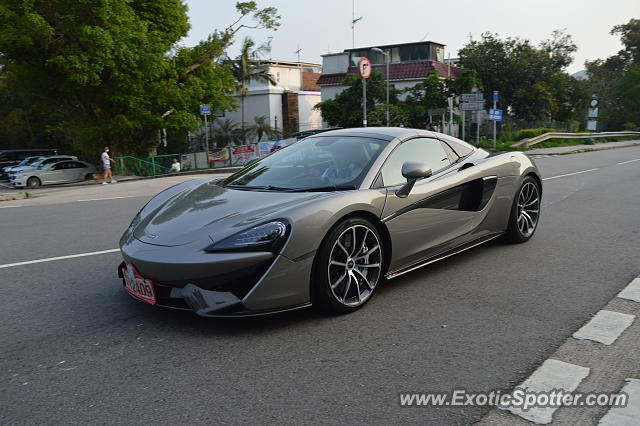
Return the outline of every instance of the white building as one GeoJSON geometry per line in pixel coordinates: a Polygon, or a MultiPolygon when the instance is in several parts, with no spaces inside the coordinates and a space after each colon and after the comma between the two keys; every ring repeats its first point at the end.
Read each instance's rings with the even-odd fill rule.
{"type": "MultiPolygon", "coordinates": [[[[287,134],[307,130],[322,128],[322,121],[320,113],[312,108],[321,100],[320,88],[316,84],[321,72],[320,64],[268,60],[261,63],[267,63],[269,72],[278,84],[273,85],[266,81],[252,81],[247,88],[248,93],[244,100],[244,116],[245,126],[249,126],[254,123],[254,117],[266,116],[271,126],[280,130],[287,134]]],[[[224,118],[228,118],[238,123],[242,122],[241,99],[239,95],[235,95],[239,108],[235,111],[224,112],[224,118]]]]}
{"type": "Polygon", "coordinates": [[[444,62],[444,45],[430,41],[420,42],[366,47],[343,50],[343,52],[323,55],[322,74],[317,82],[321,89],[321,100],[334,99],[336,95],[346,88],[342,83],[348,73],[358,74],[356,63],[361,57],[366,57],[371,61],[373,69],[381,72],[386,80],[386,67],[385,56],[379,52],[371,49],[378,48],[390,55],[389,71],[391,84],[400,90],[413,86],[425,78],[428,72],[436,70],[442,78],[450,77],[458,78],[460,69],[444,62]]]}

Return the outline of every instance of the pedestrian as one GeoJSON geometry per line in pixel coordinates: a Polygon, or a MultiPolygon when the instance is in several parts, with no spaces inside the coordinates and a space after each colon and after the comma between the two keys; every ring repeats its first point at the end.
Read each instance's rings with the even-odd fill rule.
{"type": "Polygon", "coordinates": [[[111,171],[111,165],[114,161],[109,155],[109,148],[108,146],[104,148],[104,152],[101,154],[101,158],[104,171],[103,180],[102,184],[114,183],[118,182],[113,178],[111,171]]]}
{"type": "Polygon", "coordinates": [[[181,165],[179,161],[175,158],[172,160],[171,171],[173,173],[179,173],[181,170],[181,165]]]}

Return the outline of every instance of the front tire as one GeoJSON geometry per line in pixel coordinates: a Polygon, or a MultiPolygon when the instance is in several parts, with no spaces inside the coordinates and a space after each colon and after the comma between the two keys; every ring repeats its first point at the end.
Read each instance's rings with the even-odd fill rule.
{"type": "Polygon", "coordinates": [[[35,177],[30,177],[27,181],[27,187],[31,187],[32,188],[41,186],[41,182],[39,178],[35,177]]]}
{"type": "Polygon", "coordinates": [[[313,293],[313,303],[320,308],[337,313],[348,313],[357,310],[370,300],[375,290],[382,280],[384,268],[384,248],[380,234],[374,225],[366,219],[353,217],[346,219],[336,225],[326,236],[318,252],[314,266],[313,293]]]}
{"type": "Polygon", "coordinates": [[[539,222],[541,201],[541,193],[539,184],[533,177],[527,176],[524,180],[515,196],[510,216],[508,228],[505,236],[508,241],[514,243],[522,243],[527,241],[532,237],[536,230],[539,222]]]}

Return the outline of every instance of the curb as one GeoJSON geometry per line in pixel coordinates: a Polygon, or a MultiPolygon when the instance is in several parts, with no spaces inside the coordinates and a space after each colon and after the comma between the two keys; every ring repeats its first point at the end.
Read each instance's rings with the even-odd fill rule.
{"type": "MultiPolygon", "coordinates": [[[[217,174],[232,173],[242,169],[242,167],[228,167],[224,168],[212,169],[207,170],[189,171],[177,173],[165,174],[153,176],[142,176],[118,181],[117,183],[124,183],[142,180],[189,175],[210,174],[217,174]]],[[[78,187],[89,187],[98,183],[91,184],[83,183],[71,183],[69,184],[63,184],[51,186],[43,186],[29,189],[37,191],[41,189],[61,188],[78,187]]],[[[1,197],[0,201],[2,201],[1,197]]]]}
{"type": "Polygon", "coordinates": [[[3,201],[9,201],[20,200],[29,198],[29,194],[23,191],[21,192],[6,194],[0,194],[0,202],[3,201]]]}

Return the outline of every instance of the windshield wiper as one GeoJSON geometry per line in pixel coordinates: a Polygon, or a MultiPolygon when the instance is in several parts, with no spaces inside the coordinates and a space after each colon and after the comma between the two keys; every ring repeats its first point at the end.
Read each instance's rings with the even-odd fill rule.
{"type": "Polygon", "coordinates": [[[332,191],[351,190],[355,190],[357,186],[351,185],[328,185],[330,186],[316,187],[309,187],[292,189],[291,192],[327,192],[332,191]]]}

